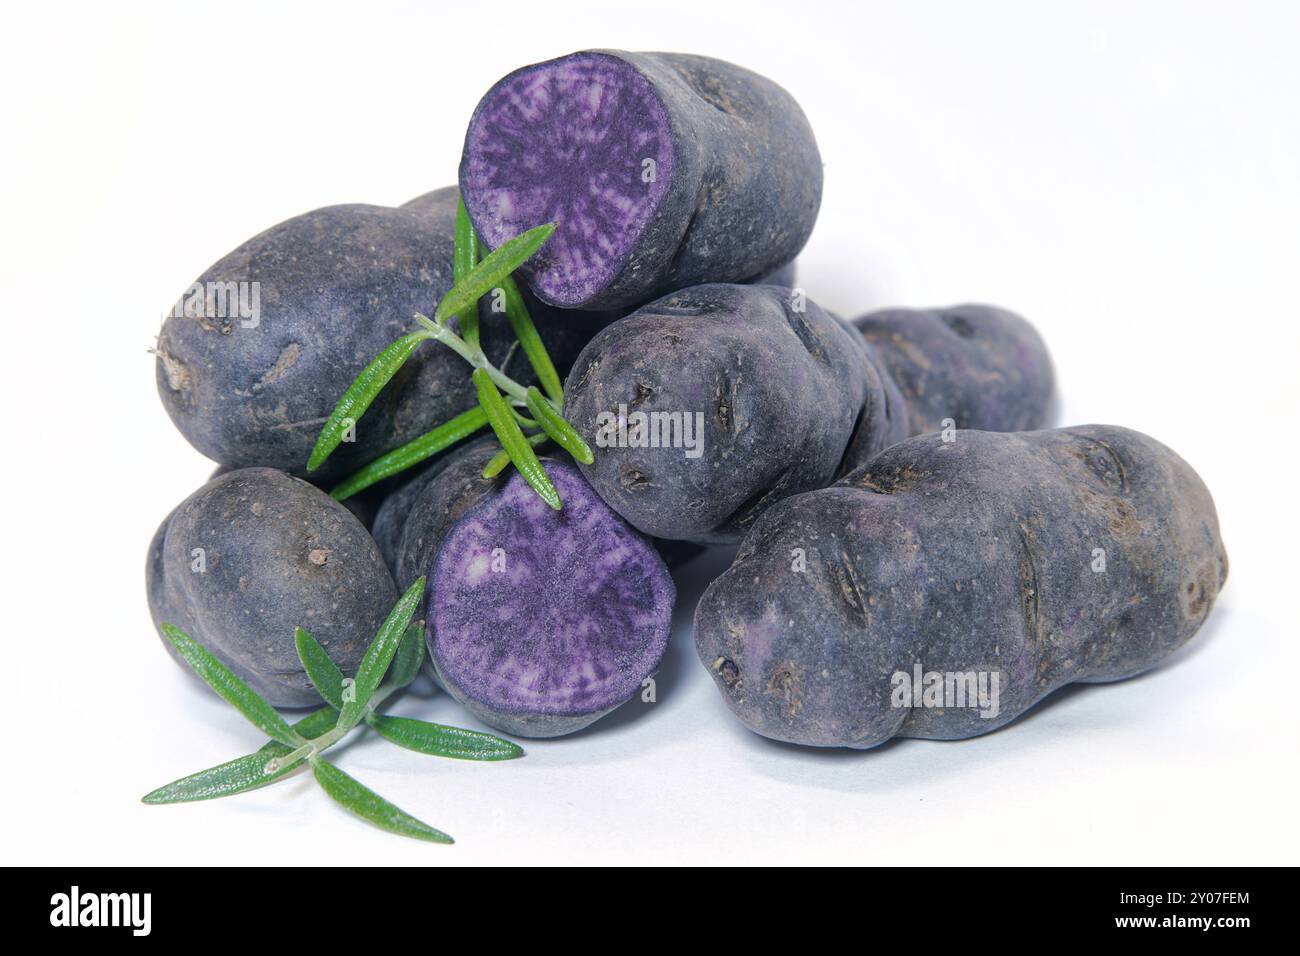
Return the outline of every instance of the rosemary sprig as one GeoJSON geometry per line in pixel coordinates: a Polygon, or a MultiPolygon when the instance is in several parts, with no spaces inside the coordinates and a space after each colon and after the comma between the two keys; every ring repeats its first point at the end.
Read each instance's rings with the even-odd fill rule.
{"type": "Polygon", "coordinates": [[[425,588],[422,577],[403,594],[370,644],[353,679],[348,682],[323,647],[302,628],[295,630],[295,642],[305,669],[327,706],[290,725],[257,693],[189,635],[168,623],[161,626],[165,636],[202,679],[273,739],[253,753],[182,778],[148,793],[142,801],[151,805],[215,799],[263,787],[309,765],[317,782],[330,797],[358,816],[391,832],[433,842],[450,843],[452,838],[400,810],[320,756],[362,721],[396,744],[421,753],[462,759],[495,761],[523,756],[523,749],[494,735],[376,713],[378,705],[416,678],[424,655],[424,626],[411,620],[425,588]]]}
{"type": "MultiPolygon", "coordinates": [[[[508,452],[503,448],[490,459],[481,472],[482,476],[486,479],[496,478],[511,462],[511,458],[508,452]]],[[[547,443],[551,439],[544,433],[535,433],[527,437],[528,444],[535,449],[547,443]]]]}
{"type": "Polygon", "coordinates": [[[365,715],[366,707],[388,669],[400,642],[404,638],[416,608],[424,593],[425,579],[422,577],[409,587],[399,600],[381,626],[361,660],[350,694],[344,693],[337,730],[345,733],[357,724],[365,715]]]}
{"type": "Polygon", "coordinates": [[[161,627],[164,635],[183,659],[216,693],[233,706],[253,724],[274,740],[292,747],[300,745],[305,740],[288,725],[268,703],[223,663],[210,654],[189,635],[170,624],[163,623],[161,627]]]}
{"type": "Polygon", "coordinates": [[[455,284],[436,306],[433,319],[416,314],[416,328],[379,354],[345,392],[321,432],[308,462],[308,471],[315,470],[339,446],[382,389],[423,342],[431,339],[457,352],[471,367],[480,406],[461,414],[411,442],[381,456],[351,475],[330,492],[339,501],[423,461],[481,429],[498,412],[494,432],[508,434],[511,440],[502,447],[507,461],[488,465],[494,476],[512,461],[542,498],[557,509],[563,505],[532,450],[544,438],[534,435],[525,438],[522,429],[540,430],[581,462],[591,463],[591,450],[562,415],[564,389],[511,273],[537,252],[554,231],[556,223],[548,223],[515,236],[478,262],[478,240],[462,200],[458,200],[453,257],[455,284]],[[529,390],[490,362],[482,349],[479,335],[478,300],[494,287],[504,295],[506,318],[545,392],[533,389],[544,405],[529,405],[529,390]],[[488,392],[479,382],[484,377],[494,387],[488,392]]]}
{"type": "Polygon", "coordinates": [[[526,396],[526,405],[545,433],[576,460],[584,464],[591,464],[594,460],[593,452],[578,432],[562,416],[556,406],[535,387],[529,387],[526,396]]]}
{"type": "Polygon", "coordinates": [[[547,394],[559,409],[563,409],[563,388],[558,374],[533,322],[519,290],[512,277],[506,276],[501,282],[500,287],[503,291],[506,317],[534,371],[547,394]]]}
{"type": "Polygon", "coordinates": [[[455,841],[448,834],[429,826],[390,803],[323,758],[313,756],[310,761],[315,778],[324,791],[335,801],[361,818],[389,832],[441,844],[450,844],[455,841]]]}

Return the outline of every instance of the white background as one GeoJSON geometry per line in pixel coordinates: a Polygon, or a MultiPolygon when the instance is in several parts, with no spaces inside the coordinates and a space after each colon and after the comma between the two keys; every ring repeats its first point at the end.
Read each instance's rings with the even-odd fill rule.
{"type": "MultiPolygon", "coordinates": [[[[620,3],[533,2],[499,17],[497,4],[366,4],[14,5],[7,11],[0,81],[3,110],[4,545],[4,862],[75,864],[284,862],[367,863],[836,861],[910,864],[1300,862],[1295,465],[1297,270],[1300,266],[1300,17],[1295,4],[1240,3],[620,3]],[[1183,453],[1214,491],[1232,564],[1228,586],[1204,631],[1170,662],[1138,680],[1066,692],[1001,732],[961,743],[903,741],[869,753],[805,751],[756,738],[731,718],[693,654],[689,613],[715,557],[687,569],[678,626],[653,707],[637,702],[574,738],[529,743],[526,759],[488,766],[433,759],[366,738],[340,752],[340,765],[401,806],[458,837],[450,849],[377,833],[334,806],[305,778],[212,804],[145,808],[137,799],[154,786],[260,745],[259,734],[175,667],[153,633],[143,594],[144,553],[158,521],[212,469],[174,430],[156,397],[150,346],[162,313],[207,265],[262,228],[314,207],[352,201],[394,204],[453,181],[465,122],[480,93],[513,67],[593,46],[690,51],[740,62],[785,84],[809,114],[827,167],[822,217],[800,264],[811,297],[845,315],[887,305],[992,301],[1021,311],[1040,327],[1055,355],[1062,398],[1059,423],[1112,422],[1148,432],[1183,453]]],[[[401,701],[398,712],[472,725],[453,702],[426,691],[401,701]]]]}

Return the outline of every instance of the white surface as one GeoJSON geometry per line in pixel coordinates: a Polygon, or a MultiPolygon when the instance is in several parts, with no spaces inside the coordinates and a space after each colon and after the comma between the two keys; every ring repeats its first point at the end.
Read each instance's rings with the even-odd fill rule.
{"type": "MultiPolygon", "coordinates": [[[[95,863],[296,861],[326,863],[855,861],[886,864],[1300,862],[1298,825],[1295,438],[1300,175],[1296,6],[1282,3],[943,4],[577,3],[546,0],[483,29],[483,5],[214,3],[206,11],[120,4],[10,9],[0,61],[6,393],[4,577],[7,745],[2,821],[4,862],[95,863]],[[1202,635],[1167,665],[1136,681],[1067,692],[1002,732],[962,743],[906,741],[866,754],[803,751],[757,739],[732,719],[693,655],[687,603],[652,708],[638,702],[575,738],[529,744],[526,759],[498,766],[435,761],[369,738],[346,749],[340,765],[403,807],[456,835],[456,848],[433,848],[375,832],[336,808],[305,778],[218,803],[149,809],[137,801],[149,788],[259,745],[259,735],[175,668],[153,634],[143,595],[144,551],[157,524],[212,468],[172,428],[156,397],[149,346],[165,308],[212,261],[258,230],[307,209],[343,201],[396,203],[453,180],[466,117],[485,88],[515,66],[589,46],[687,50],[733,60],[776,78],[802,101],[827,162],[823,215],[800,263],[809,295],[839,312],[984,299],[1018,309],[1038,324],[1054,352],[1063,400],[1059,423],[1110,422],[1145,430],[1182,452],[1214,491],[1232,564],[1228,586],[1202,635]]],[[[450,699],[404,699],[400,712],[466,723],[450,699]]]]}

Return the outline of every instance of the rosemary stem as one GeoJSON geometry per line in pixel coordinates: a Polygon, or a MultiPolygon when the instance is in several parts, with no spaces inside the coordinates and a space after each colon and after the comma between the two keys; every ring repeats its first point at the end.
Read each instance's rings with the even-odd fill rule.
{"type": "MultiPolygon", "coordinates": [[[[264,772],[268,774],[276,773],[283,768],[301,760],[311,763],[316,756],[342,739],[352,728],[342,730],[336,726],[323,734],[307,741],[291,752],[272,759],[265,765],[264,772]]],[[[373,713],[380,704],[400,688],[394,683],[386,683],[377,688],[366,708],[366,717],[373,713]]]]}
{"type": "Polygon", "coordinates": [[[527,389],[493,365],[481,350],[473,348],[458,335],[445,325],[439,324],[418,313],[415,318],[423,328],[429,337],[449,347],[474,368],[483,368],[498,387],[512,398],[526,404],[527,389]]]}

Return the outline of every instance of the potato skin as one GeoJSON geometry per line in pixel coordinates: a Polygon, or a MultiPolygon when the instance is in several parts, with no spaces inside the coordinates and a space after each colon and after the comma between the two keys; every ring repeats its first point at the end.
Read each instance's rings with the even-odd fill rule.
{"type": "MultiPolygon", "coordinates": [[[[633,72],[652,88],[656,106],[665,112],[672,142],[660,159],[672,166],[671,181],[651,220],[644,226],[607,281],[582,296],[547,294],[535,275],[550,253],[545,249],[521,270],[542,299],[568,309],[628,309],[664,293],[706,282],[750,282],[793,260],[810,236],[820,207],[823,183],[822,161],[809,122],[793,97],[775,82],[742,67],[709,57],[677,53],[589,50],[521,68],[501,79],[480,101],[471,119],[458,175],[469,212],[481,235],[492,236],[497,209],[476,187],[489,188],[481,177],[493,161],[475,149],[476,131],[502,108],[496,97],[523,77],[537,79],[569,62],[586,61],[607,72],[633,72]]],[[[553,134],[527,140],[525,154],[550,169],[576,162],[572,135],[553,134]],[[552,138],[562,143],[559,154],[548,153],[552,138]]],[[[602,182],[603,188],[633,190],[626,200],[645,189],[636,177],[602,182]]],[[[552,248],[583,241],[565,232],[563,222],[552,248]]],[[[589,189],[592,185],[579,174],[573,188],[589,189]]],[[[589,232],[602,233],[601,222],[591,222],[589,232]]],[[[519,173],[526,175],[532,167],[525,161],[519,173]]]]}
{"type": "Polygon", "coordinates": [[[689,54],[606,52],[634,66],[653,84],[666,105],[674,128],[679,167],[673,184],[657,218],[617,278],[598,300],[605,307],[643,302],[652,295],[708,282],[744,282],[769,272],[794,259],[809,238],[820,208],[823,183],[822,159],[808,120],[793,97],[776,83],[745,68],[712,58],[689,54]]]}
{"type": "Polygon", "coordinates": [[[738,541],[760,511],[774,500],[831,483],[860,418],[884,407],[879,376],[869,372],[865,349],[849,328],[810,301],[797,308],[789,288],[711,283],[667,295],[603,330],[582,351],[566,384],[566,415],[594,449],[595,463],[581,467],[584,475],[609,505],[643,533],[662,538],[715,544],[738,541]],[[617,415],[621,404],[633,412],[703,413],[705,443],[700,457],[688,458],[683,448],[602,447],[597,433],[602,413],[617,415]]]}
{"type": "MultiPolygon", "coordinates": [[[[322,703],[297,658],[294,629],[301,626],[319,640],[345,674],[351,674],[399,595],[373,539],[349,511],[309,483],[269,468],[232,470],[213,479],[184,501],[165,519],[151,542],[146,574],[149,603],[155,626],[168,622],[187,632],[275,706],[304,707],[322,703]],[[203,572],[193,570],[194,549],[203,549],[203,572]]],[[[180,661],[167,640],[163,645],[180,661]]]]}
{"type": "Polygon", "coordinates": [[[923,310],[896,309],[864,316],[849,326],[786,287],[711,284],[664,296],[600,332],[579,355],[566,387],[566,410],[596,451],[596,461],[582,470],[599,494],[638,529],[660,538],[710,544],[737,542],[766,507],[788,496],[828,485],[889,446],[953,420],[957,428],[1002,431],[1041,426],[1050,413],[1054,385],[1051,360],[1037,332],[1017,314],[985,305],[923,310]],[[631,413],[706,411],[704,455],[690,460],[677,449],[598,446],[599,416],[618,413],[621,405],[631,413]]]}
{"type": "Polygon", "coordinates": [[[851,323],[861,333],[883,371],[893,379],[908,408],[913,435],[940,430],[945,419],[953,419],[956,427],[993,431],[1025,431],[1044,427],[1055,386],[1051,360],[1041,336],[1026,320],[1009,310],[987,305],[969,304],[935,309],[887,309],[860,316],[851,323]]]}
{"type": "Polygon", "coordinates": [[[1226,578],[1228,565],[1211,496],[1191,467],[1156,440],[1125,428],[1091,425],[1027,433],[959,432],[953,444],[929,434],[893,446],[830,488],[788,499],[768,510],[749,534],[732,568],[710,585],[696,610],[696,648],[731,710],[752,730],[770,738],[813,746],[871,748],[895,736],[956,740],[982,734],[1009,722],[1065,683],[1118,680],[1150,669],[1191,638],[1204,621],[1226,578]],[[1000,713],[985,719],[973,708],[895,708],[890,676],[920,664],[925,671],[996,673],[1000,683],[1000,713]],[[794,571],[796,548],[806,555],[806,572],[794,571]],[[1104,549],[1104,572],[1096,571],[1097,549],[1104,549]]]}
{"type": "MultiPolygon", "coordinates": [[[[227,467],[269,466],[301,475],[321,427],[346,387],[381,350],[412,328],[415,312],[429,313],[453,283],[452,255],[456,190],[450,187],[419,197],[402,209],[360,204],[325,207],[287,220],[249,240],[205,271],[196,282],[258,282],[261,311],[256,326],[245,328],[237,316],[225,319],[172,315],[164,322],[157,344],[157,385],[162,402],[179,430],[202,454],[227,467]]],[[[356,429],[357,442],[343,444],[312,478],[333,480],[473,406],[475,399],[465,363],[447,348],[425,343],[381,393],[356,429]]],[[[549,311],[535,315],[536,324],[562,374],[582,346],[610,317],[549,311]]],[[[514,336],[500,316],[488,317],[484,299],[484,348],[495,363],[503,362],[514,336]]],[[[517,350],[507,368],[522,380],[532,380],[527,360],[517,350]]]]}

